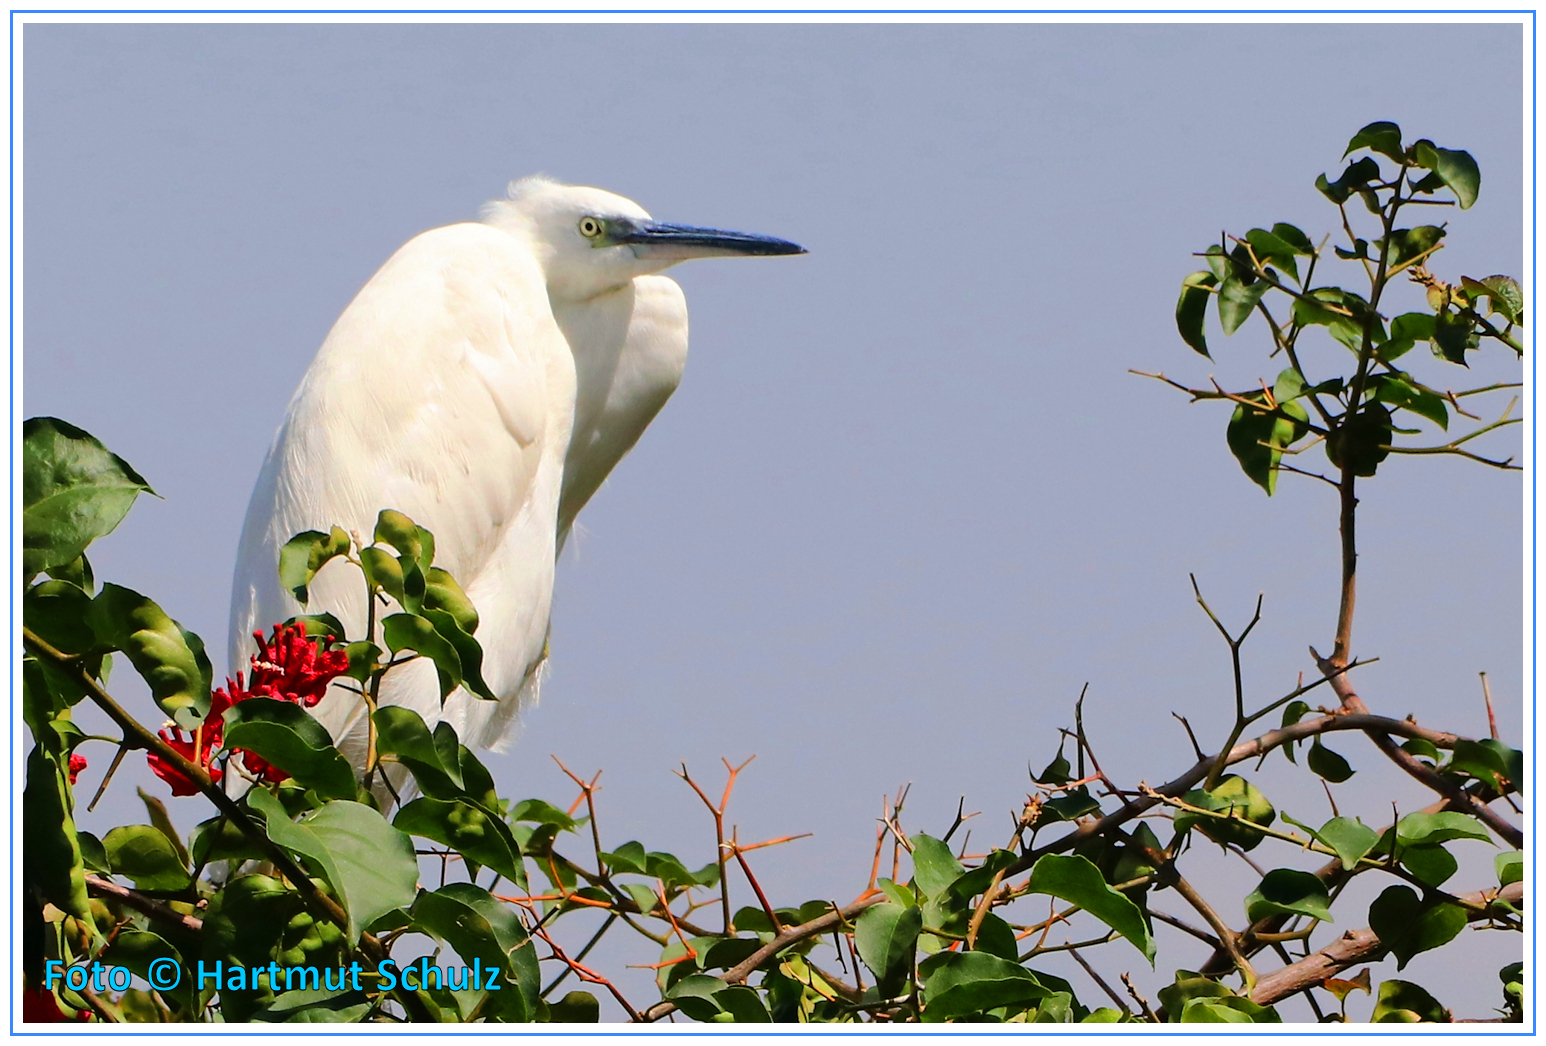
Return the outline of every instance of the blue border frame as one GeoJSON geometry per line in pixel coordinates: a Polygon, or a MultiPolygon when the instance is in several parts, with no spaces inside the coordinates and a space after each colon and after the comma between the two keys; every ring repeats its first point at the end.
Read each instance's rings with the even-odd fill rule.
{"type": "MultiPolygon", "coordinates": [[[[1173,8],[1057,8],[1035,9],[953,8],[828,9],[816,8],[509,8],[505,9],[453,8],[356,9],[348,8],[254,8],[219,9],[137,8],[11,8],[8,20],[8,83],[10,91],[10,121],[8,141],[8,258],[10,267],[8,285],[8,355],[12,394],[8,406],[8,510],[12,528],[7,555],[11,578],[15,578],[15,465],[17,449],[16,406],[17,371],[15,292],[15,143],[17,123],[15,47],[17,16],[34,14],[173,15],[380,15],[713,15],[736,14],[840,15],[1136,15],[1140,14],[1259,15],[1288,14],[1322,16],[1333,21],[1347,15],[1527,15],[1530,35],[1530,65],[1532,98],[1539,99],[1538,46],[1538,11],[1534,8],[1430,9],[1420,8],[1351,8],[1338,10],[1294,8],[1173,8]]],[[[1539,523],[1537,519],[1540,462],[1534,457],[1539,435],[1538,415],[1531,415],[1531,571],[1529,576],[1532,634],[1529,645],[1531,707],[1538,707],[1538,581],[1539,523]]],[[[524,1030],[505,1025],[490,1026],[490,1031],[434,1031],[414,1024],[412,1032],[388,1034],[430,1037],[496,1035],[513,1035],[561,1038],[629,1034],[660,1035],[670,1031],[622,1032],[623,1025],[599,1025],[597,1031],[524,1030]]],[[[1530,301],[1536,300],[1539,229],[1538,115],[1532,103],[1529,147],[1533,147],[1531,196],[1532,218],[1529,240],[1532,269],[1530,301]]],[[[887,1032],[833,1030],[757,1031],[746,1025],[746,1030],[677,1033],[734,1037],[883,1035],[887,1032]]],[[[274,1025],[222,1032],[240,1036],[352,1036],[382,1034],[378,1031],[321,1031],[277,1030],[274,1025]]],[[[1436,1033],[1446,1036],[1533,1037],[1537,1032],[1539,1002],[1532,999],[1530,1025],[1518,1031],[1459,1030],[1436,1033]]],[[[1134,1030],[1123,1031],[1047,1032],[1051,1034],[1090,1036],[1214,1037],[1195,1031],[1134,1030]]],[[[94,1034],[73,1026],[54,1031],[18,1030],[18,1015],[13,1005],[8,1031],[10,1037],[94,1034]]],[[[987,1037],[1018,1033],[962,1030],[952,1030],[894,1032],[890,1035],[987,1037]]],[[[1316,1025],[1285,1025],[1282,1030],[1267,1030],[1256,1024],[1248,1035],[1313,1035],[1316,1025]]],[[[96,1034],[179,1037],[198,1033],[146,1029],[96,1034]]],[[[9,700],[8,751],[15,752],[16,696],[13,688],[9,700]]],[[[1539,933],[1530,940],[1531,983],[1538,983],[1539,933]]],[[[14,876],[17,822],[12,818],[9,835],[9,861],[14,876]]],[[[1390,1037],[1403,1031],[1357,1031],[1336,1033],[1343,1036],[1390,1037]]],[[[1530,823],[1532,859],[1539,820],[1539,808],[1532,802],[1530,823]]],[[[1532,722],[1532,752],[1539,753],[1539,722],[1532,722]]],[[[16,950],[16,924],[13,918],[7,940],[12,955],[16,950]]],[[[15,590],[10,596],[11,620],[19,613],[15,590]]],[[[1538,405],[1536,375],[1532,373],[1531,402],[1538,405]]],[[[1534,773],[1540,773],[1540,762],[1534,762],[1534,773]]]]}

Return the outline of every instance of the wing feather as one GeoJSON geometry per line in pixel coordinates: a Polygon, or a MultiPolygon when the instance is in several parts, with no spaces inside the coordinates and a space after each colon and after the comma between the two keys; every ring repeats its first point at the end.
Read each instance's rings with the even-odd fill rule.
{"type": "MultiPolygon", "coordinates": [[[[556,511],[574,400],[574,360],[552,315],[542,274],[528,252],[510,234],[474,223],[431,230],[402,247],[365,286],[335,324],[296,393],[262,470],[244,524],[233,591],[231,665],[240,668],[252,650],[250,634],[302,610],[279,586],[276,567],[280,546],[296,532],[339,524],[369,540],[378,510],[395,507],[435,533],[437,562],[455,575],[480,607],[485,678],[505,702],[514,706],[544,648],[551,595],[556,511]]],[[[487,704],[458,691],[441,710],[429,665],[418,662],[388,676],[384,701],[411,705],[432,723],[443,714],[462,730],[471,704],[487,704]]],[[[333,611],[353,636],[363,635],[367,614],[359,569],[337,559],[318,573],[308,609],[333,611]]],[[[335,689],[315,711],[347,750],[357,744],[361,719],[356,696],[335,689]]]]}

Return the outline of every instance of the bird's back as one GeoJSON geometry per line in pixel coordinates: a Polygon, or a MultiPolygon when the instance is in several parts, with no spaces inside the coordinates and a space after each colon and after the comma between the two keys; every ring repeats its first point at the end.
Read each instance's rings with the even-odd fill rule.
{"type": "MultiPolygon", "coordinates": [[[[278,586],[278,550],[296,532],[340,525],[369,541],[379,509],[399,509],[436,534],[436,562],[457,577],[480,612],[485,678],[501,699],[497,706],[457,691],[444,712],[467,743],[494,744],[502,737],[523,699],[534,696],[534,668],[543,651],[552,591],[555,521],[575,394],[574,360],[552,315],[541,270],[524,243],[502,231],[471,223],[431,230],[406,244],[367,283],[336,323],[307,372],[265,462],[244,523],[233,590],[231,666],[242,667],[252,650],[250,634],[302,611],[298,603],[278,586]]],[[[363,577],[357,567],[336,559],[317,574],[308,609],[334,612],[353,638],[364,635],[366,612],[363,577]]],[[[412,706],[432,724],[441,714],[433,668],[423,659],[389,674],[383,700],[412,706]]],[[[347,751],[363,742],[363,721],[357,697],[336,687],[315,712],[347,751]]]]}

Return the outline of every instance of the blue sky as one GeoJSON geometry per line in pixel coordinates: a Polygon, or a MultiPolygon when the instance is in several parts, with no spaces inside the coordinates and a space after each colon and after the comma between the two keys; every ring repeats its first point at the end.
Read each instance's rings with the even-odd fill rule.
{"type": "MultiPolygon", "coordinates": [[[[759,873],[790,903],[862,889],[882,794],[912,781],[907,825],[942,832],[964,793],[984,841],[998,842],[1087,681],[1086,721],[1108,772],[1157,783],[1192,762],[1176,711],[1216,747],[1232,702],[1226,649],[1191,599],[1189,571],[1227,622],[1242,624],[1262,591],[1265,617],[1246,650],[1247,685],[1259,703],[1287,691],[1335,627],[1337,551],[1330,489],[1288,476],[1270,501],[1241,475],[1223,441],[1226,412],[1127,373],[1130,367],[1243,389],[1277,373],[1255,323],[1227,341],[1212,327],[1213,365],[1178,339],[1171,318],[1180,281],[1219,233],[1289,220],[1318,240],[1338,218],[1312,186],[1360,125],[1379,118],[1477,157],[1484,181],[1476,207],[1446,214],[1453,242],[1432,263],[1441,278],[1522,271],[1522,28],[1508,24],[800,25],[346,25],[30,25],[24,33],[24,414],[54,414],[86,427],[136,466],[157,489],[93,555],[99,575],[146,592],[222,652],[234,548],[252,481],[294,386],[337,313],[396,246],[427,227],[470,218],[512,178],[536,172],[629,195],[659,218],[783,235],[811,248],[803,259],[699,261],[674,269],[692,310],[692,350],[683,387],[584,513],[558,572],[551,677],[516,746],[492,762],[510,794],[568,797],[550,752],[581,774],[603,768],[602,831],[706,862],[712,827],[672,770],[682,761],[708,780],[755,752],[731,810],[745,840],[813,830],[815,837],[759,854],[759,873]]],[[[1521,477],[1453,459],[1392,459],[1364,489],[1357,654],[1380,657],[1358,680],[1373,709],[1475,736],[1486,730],[1477,671],[1489,672],[1504,736],[1518,744],[1523,716],[1521,477]]],[[[1335,791],[1342,809],[1374,822],[1427,801],[1361,741],[1337,743],[1361,773],[1335,791]]],[[[1329,816],[1320,787],[1274,758],[1257,778],[1281,807],[1314,824],[1329,816]]],[[[1487,1010],[1514,941],[1469,933],[1461,948],[1487,1010]]],[[[1423,360],[1418,371],[1453,387],[1519,378],[1510,354],[1492,350],[1465,375],[1423,360]]],[[[87,827],[138,816],[129,783],[154,779],[135,764],[87,827]]],[[[1478,846],[1456,883],[1487,885],[1491,855],[1478,846]]],[[[1217,868],[1220,897],[1255,881],[1238,863],[1217,868]]],[[[1162,930],[1161,967],[1196,957],[1162,930]]],[[[1519,453],[1517,427],[1484,445],[1501,456],[1519,453]]],[[[1329,367],[1342,350],[1325,340],[1310,357],[1329,367]]]]}

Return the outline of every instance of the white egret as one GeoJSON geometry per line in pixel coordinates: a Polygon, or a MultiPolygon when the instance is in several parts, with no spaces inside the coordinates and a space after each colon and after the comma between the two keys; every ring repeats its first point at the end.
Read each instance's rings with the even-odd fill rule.
{"type": "MultiPolygon", "coordinates": [[[[484,678],[500,700],[487,702],[458,689],[442,704],[433,665],[421,658],[387,674],[381,701],[411,707],[431,725],[448,720],[465,743],[496,748],[506,739],[518,711],[536,699],[546,647],[555,559],[577,514],[676,389],[686,361],[687,317],[683,292],[658,272],[687,259],[715,256],[799,254],[801,246],[769,237],[654,222],[640,206],[612,193],[533,177],[511,183],[506,199],[486,205],[481,223],[461,223],[425,232],[401,247],[362,289],[335,323],[292,399],[253,492],[240,542],[231,609],[231,666],[243,666],[253,648],[251,634],[302,611],[277,578],[276,565],[282,544],[299,531],[340,525],[368,538],[380,508],[401,510],[436,535],[436,561],[458,579],[479,611],[484,678]]],[[[317,573],[307,610],[334,613],[353,637],[366,630],[366,601],[358,569],[336,559],[317,573]]],[[[336,685],[313,711],[354,764],[364,763],[365,705],[357,696],[336,685]]]]}

